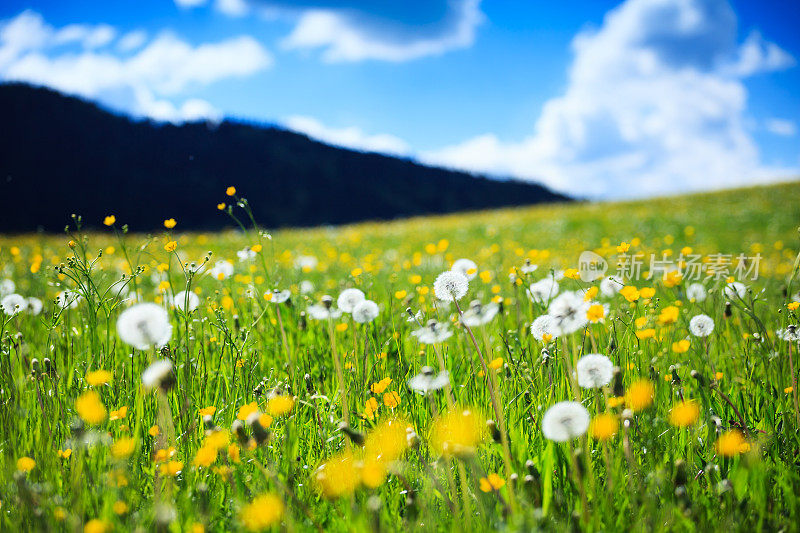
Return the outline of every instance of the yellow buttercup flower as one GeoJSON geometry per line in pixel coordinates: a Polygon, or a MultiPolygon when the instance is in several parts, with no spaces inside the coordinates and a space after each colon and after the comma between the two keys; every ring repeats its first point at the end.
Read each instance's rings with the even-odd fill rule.
{"type": "Polygon", "coordinates": [[[506,484],[505,480],[501,478],[498,474],[494,473],[490,473],[488,476],[479,480],[480,490],[483,492],[489,492],[493,490],[499,490],[506,484]]]}
{"type": "Polygon", "coordinates": [[[636,287],[632,286],[624,286],[620,291],[620,293],[627,301],[632,302],[638,300],[640,296],[640,292],[636,287]]]}
{"type": "Polygon", "coordinates": [[[114,458],[119,459],[124,459],[129,457],[133,452],[137,442],[132,438],[121,438],[114,442],[111,447],[111,453],[114,458]]]}
{"type": "Polygon", "coordinates": [[[25,456],[18,458],[16,465],[18,471],[28,473],[36,466],[36,462],[32,458],[25,456]]]}
{"type": "Polygon", "coordinates": [[[618,429],[618,422],[616,416],[606,413],[598,415],[591,420],[589,431],[592,437],[598,440],[604,441],[609,439],[617,433],[618,429]]]}
{"type": "Polygon", "coordinates": [[[661,310],[658,320],[658,324],[664,325],[671,324],[676,322],[679,316],[679,308],[675,306],[667,306],[661,310]]]}
{"type": "Polygon", "coordinates": [[[636,332],[635,334],[637,338],[641,340],[655,337],[655,329],[651,328],[647,328],[649,329],[644,329],[636,332]]]}
{"type": "Polygon", "coordinates": [[[359,472],[356,466],[356,460],[350,451],[345,451],[325,461],[315,472],[314,477],[315,485],[325,497],[333,499],[338,497],[352,494],[358,486],[360,478],[359,472]]]}
{"type": "Polygon", "coordinates": [[[216,461],[218,452],[216,447],[206,445],[199,448],[196,454],[193,462],[194,466],[199,467],[208,467],[216,461]]]}
{"type": "Polygon", "coordinates": [[[626,391],[625,400],[627,406],[635,412],[641,411],[647,408],[652,404],[654,395],[654,388],[652,383],[648,380],[644,379],[640,379],[631,384],[626,391]]]}
{"type": "Polygon", "coordinates": [[[200,417],[208,416],[212,416],[214,415],[216,411],[216,407],[214,406],[210,406],[203,408],[199,409],[198,413],[200,417]]]}
{"type": "Polygon", "coordinates": [[[293,397],[286,395],[278,395],[271,398],[268,403],[268,412],[274,417],[282,416],[289,413],[293,408],[295,404],[295,401],[293,397]]]}
{"type": "Polygon", "coordinates": [[[169,241],[166,245],[165,243],[164,249],[168,252],[172,252],[176,250],[177,246],[177,242],[175,241],[169,241]]]}
{"type": "Polygon", "coordinates": [[[722,434],[717,441],[715,445],[715,448],[718,454],[728,457],[732,457],[746,452],[750,450],[750,445],[745,439],[743,435],[738,429],[734,429],[722,434]]]}
{"type": "Polygon", "coordinates": [[[647,299],[651,299],[655,294],[655,289],[651,287],[643,287],[639,292],[641,298],[647,299]]]}
{"type": "Polygon", "coordinates": [[[676,353],[683,353],[687,352],[690,346],[690,341],[687,339],[683,339],[676,342],[672,343],[672,351],[676,353]]]}
{"type": "Polygon", "coordinates": [[[603,319],[605,315],[605,309],[603,305],[599,304],[593,304],[587,309],[586,316],[589,321],[593,323],[596,323],[603,319]]]}
{"type": "Polygon", "coordinates": [[[112,375],[109,371],[101,370],[92,371],[87,373],[85,378],[88,384],[92,386],[98,386],[110,383],[112,379],[112,375]]]}
{"type": "Polygon", "coordinates": [[[371,384],[370,389],[372,393],[376,394],[380,394],[384,392],[388,386],[392,381],[391,377],[386,377],[377,382],[371,384]]]}
{"type": "Polygon", "coordinates": [[[236,193],[236,188],[232,186],[229,186],[226,190],[226,195],[229,196],[234,196],[236,193]]]}
{"type": "Polygon", "coordinates": [[[284,503],[279,497],[273,494],[265,494],[255,498],[254,500],[243,508],[240,514],[240,519],[245,528],[250,531],[255,532],[262,531],[271,527],[279,522],[284,512],[284,503]]]}
{"type": "Polygon", "coordinates": [[[237,415],[237,419],[244,421],[253,413],[259,410],[258,404],[256,402],[252,402],[245,405],[240,408],[237,415]]]}
{"type": "Polygon", "coordinates": [[[431,431],[430,442],[431,447],[439,454],[447,456],[453,456],[472,455],[477,445],[481,442],[484,430],[484,419],[473,410],[455,407],[451,409],[436,420],[431,431]]]}
{"type": "Polygon", "coordinates": [[[176,226],[177,222],[174,218],[172,218],[164,220],[164,227],[168,229],[172,229],[176,226]]]}
{"type": "Polygon", "coordinates": [[[105,225],[110,227],[110,226],[114,225],[116,221],[116,217],[113,215],[109,215],[104,218],[103,223],[105,225]]]}
{"type": "Polygon", "coordinates": [[[395,409],[399,405],[401,401],[398,391],[391,391],[383,394],[383,401],[385,406],[391,409],[395,409]]]}
{"type": "Polygon", "coordinates": [[[75,402],[75,408],[81,418],[89,425],[98,425],[106,419],[107,412],[105,407],[102,402],[98,393],[92,390],[86,390],[75,402]]]}
{"type": "Polygon", "coordinates": [[[670,412],[669,417],[669,422],[674,426],[681,428],[687,427],[693,425],[698,419],[700,410],[698,404],[693,400],[686,400],[675,405],[670,412]]]}

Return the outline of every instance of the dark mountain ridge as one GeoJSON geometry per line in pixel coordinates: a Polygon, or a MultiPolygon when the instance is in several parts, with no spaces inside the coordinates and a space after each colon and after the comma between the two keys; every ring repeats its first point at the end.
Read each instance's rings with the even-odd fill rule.
{"type": "Polygon", "coordinates": [[[88,224],[97,226],[110,212],[136,232],[158,229],[165,218],[176,217],[182,229],[216,229],[230,225],[230,219],[215,210],[217,203],[230,200],[223,193],[230,184],[249,200],[257,221],[268,228],[341,223],[570,200],[535,183],[493,179],[422,165],[409,160],[334,147],[282,129],[226,120],[214,126],[202,121],[177,125],[132,119],[112,113],[92,103],[47,89],[17,83],[0,85],[0,188],[5,214],[0,220],[0,232],[62,231],[72,213],[80,214],[88,224]]]}

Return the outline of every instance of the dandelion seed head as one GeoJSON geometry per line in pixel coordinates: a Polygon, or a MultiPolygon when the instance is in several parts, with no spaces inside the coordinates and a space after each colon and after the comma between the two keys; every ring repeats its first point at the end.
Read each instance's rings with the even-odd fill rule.
{"type": "Polygon", "coordinates": [[[347,313],[352,313],[352,312],[356,305],[365,300],[365,294],[360,290],[356,288],[348,288],[341,292],[337,300],[337,305],[340,310],[347,313]]]}
{"type": "Polygon", "coordinates": [[[162,348],[170,339],[172,335],[172,326],[169,321],[168,312],[158,305],[153,303],[142,303],[133,306],[122,312],[117,321],[117,330],[120,337],[124,342],[140,350],[145,350],[153,347],[162,348]]]}
{"type": "Polygon", "coordinates": [[[545,335],[552,337],[556,336],[556,326],[553,317],[546,314],[538,317],[534,320],[530,328],[531,333],[537,341],[542,341],[545,335]]]}
{"type": "Polygon", "coordinates": [[[173,364],[169,359],[162,359],[154,362],[146,368],[142,375],[142,382],[146,389],[153,389],[162,385],[172,372],[173,364]]]}
{"type": "Polygon", "coordinates": [[[452,270],[441,273],[434,282],[434,292],[437,298],[444,302],[451,302],[459,300],[465,296],[468,290],[469,282],[466,276],[458,272],[452,270]]]}
{"type": "Polygon", "coordinates": [[[176,294],[173,301],[175,308],[185,312],[190,312],[195,310],[199,306],[200,300],[198,295],[191,291],[181,291],[176,294]]]}
{"type": "Polygon", "coordinates": [[[713,331],[715,326],[712,318],[704,314],[700,314],[695,316],[690,320],[689,329],[692,335],[699,337],[708,337],[713,331]]]}
{"type": "Polygon", "coordinates": [[[707,292],[704,286],[700,283],[691,283],[687,288],[686,293],[687,298],[696,302],[704,302],[707,296],[707,292]]]}
{"type": "Polygon", "coordinates": [[[609,298],[615,296],[622,288],[625,284],[620,279],[614,276],[606,276],[600,283],[599,288],[602,295],[609,298]]]}
{"type": "Polygon", "coordinates": [[[461,274],[466,277],[469,282],[476,277],[478,272],[478,268],[476,262],[466,258],[462,258],[457,260],[453,263],[451,267],[451,271],[457,272],[461,274]]]}
{"type": "Polygon", "coordinates": [[[733,282],[726,285],[724,289],[724,293],[727,298],[732,299],[744,299],[747,293],[748,287],[744,284],[740,282],[733,282]]]}
{"type": "Polygon", "coordinates": [[[6,315],[13,316],[27,309],[27,300],[19,294],[14,293],[4,296],[0,302],[0,306],[6,315]]]}
{"type": "Polygon", "coordinates": [[[551,275],[530,285],[529,290],[529,296],[535,303],[546,304],[558,294],[559,290],[559,284],[551,275]]]}
{"type": "Polygon", "coordinates": [[[364,300],[360,302],[353,308],[352,313],[353,320],[358,323],[369,323],[379,316],[379,307],[374,301],[368,300],[364,300]]]}
{"type": "Polygon", "coordinates": [[[613,378],[614,372],[614,366],[610,359],[606,356],[601,354],[587,354],[577,361],[576,369],[578,384],[584,388],[599,388],[609,384],[613,378]]]}
{"type": "Polygon", "coordinates": [[[546,412],[542,420],[542,430],[545,437],[550,440],[557,442],[565,442],[583,435],[588,429],[590,422],[590,417],[589,413],[580,403],[572,401],[563,401],[551,406],[546,412]]]}

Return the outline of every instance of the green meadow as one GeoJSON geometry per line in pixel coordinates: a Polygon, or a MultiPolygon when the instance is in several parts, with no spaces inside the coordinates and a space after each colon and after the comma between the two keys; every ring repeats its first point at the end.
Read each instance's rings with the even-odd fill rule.
{"type": "Polygon", "coordinates": [[[64,235],[0,235],[0,512],[0,531],[75,531],[535,531],[797,531],[800,527],[800,414],[798,402],[798,354],[800,182],[659,199],[613,203],[570,203],[314,229],[263,229],[250,215],[249,205],[268,200],[248,197],[246,190],[220,192],[220,206],[208,205],[208,217],[229,217],[232,230],[220,233],[186,232],[164,212],[164,229],[151,235],[131,234],[112,212],[104,221],[72,219],[64,235]],[[582,280],[579,257],[586,250],[607,260],[606,277],[582,280]]]}

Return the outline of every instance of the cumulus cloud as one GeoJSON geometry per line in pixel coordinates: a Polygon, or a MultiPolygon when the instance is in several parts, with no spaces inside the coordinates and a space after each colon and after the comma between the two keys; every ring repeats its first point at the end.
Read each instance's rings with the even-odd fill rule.
{"type": "Polygon", "coordinates": [[[280,43],[285,50],[321,50],[321,58],[327,62],[354,62],[366,60],[380,60],[394,62],[403,62],[427,56],[441,55],[446,52],[471,46],[475,40],[476,30],[484,18],[479,8],[480,0],[450,0],[447,18],[440,24],[431,25],[432,30],[421,27],[391,28],[384,24],[373,24],[360,11],[349,9],[331,9],[323,8],[302,10],[294,30],[280,43]]]}
{"type": "Polygon", "coordinates": [[[139,48],[135,53],[122,57],[107,49],[97,49],[111,44],[117,31],[107,26],[73,26],[57,29],[47,24],[38,13],[27,11],[0,25],[0,79],[27,82],[50,87],[73,94],[108,101],[124,103],[123,107],[130,112],[163,120],[197,119],[204,115],[214,119],[220,114],[208,104],[192,98],[178,106],[163,97],[180,95],[188,89],[235,77],[244,77],[269,67],[272,63],[272,56],[253,37],[241,36],[214,43],[205,43],[194,46],[165,31],[145,44],[146,36],[128,34],[117,43],[118,48],[128,49],[139,48]],[[85,49],[77,53],[59,49],[65,42],[81,42],[85,49]]]}
{"type": "Polygon", "coordinates": [[[581,31],[572,42],[574,56],[565,93],[547,102],[529,137],[511,141],[489,132],[458,144],[421,153],[421,160],[451,167],[540,180],[558,190],[584,196],[637,196],[695,189],[716,188],[773,179],[790,169],[769,169],[761,165],[758,149],[748,130],[745,117],[747,92],[741,78],[760,72],[788,68],[794,60],[778,46],[753,33],[740,47],[736,42],[736,17],[725,0],[628,0],[607,14],[600,29],[581,31]]]}
{"type": "Polygon", "coordinates": [[[208,2],[206,0],[174,0],[176,5],[182,8],[192,8],[201,6],[208,2]]]}
{"type": "Polygon", "coordinates": [[[143,30],[136,30],[129,32],[122,36],[117,43],[117,49],[122,52],[129,52],[138,49],[146,43],[147,39],[147,32],[143,30]]]}
{"type": "Polygon", "coordinates": [[[216,0],[215,6],[217,10],[231,17],[241,17],[247,15],[250,11],[248,3],[244,0],[216,0]]]}
{"type": "Polygon", "coordinates": [[[303,133],[310,137],[326,143],[362,151],[383,153],[404,156],[411,152],[410,146],[400,138],[386,134],[367,134],[357,127],[335,128],[329,127],[314,118],[305,116],[293,116],[283,120],[283,125],[288,129],[303,133]]]}
{"type": "Polygon", "coordinates": [[[795,122],[786,119],[772,118],[765,121],[765,127],[771,134],[790,137],[797,134],[797,126],[795,122]]]}

